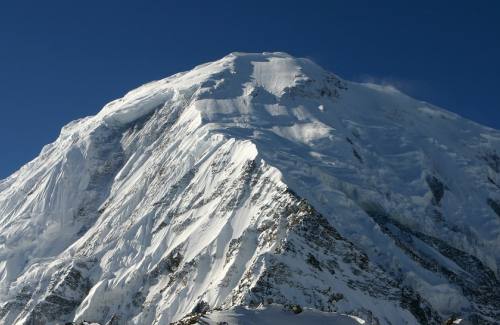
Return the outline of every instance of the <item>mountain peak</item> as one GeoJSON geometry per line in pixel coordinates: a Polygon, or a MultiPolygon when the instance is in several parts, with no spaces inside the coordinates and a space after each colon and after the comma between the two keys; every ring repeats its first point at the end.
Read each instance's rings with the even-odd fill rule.
{"type": "Polygon", "coordinates": [[[257,57],[264,58],[275,57],[279,57],[294,58],[293,56],[285,52],[276,51],[274,52],[242,52],[236,51],[230,53],[226,56],[224,57],[257,57]]]}
{"type": "Polygon", "coordinates": [[[55,142],[46,146],[38,157],[0,185],[0,324],[56,324],[88,320],[102,324],[179,324],[206,319],[220,322],[237,317],[257,318],[263,313],[287,319],[302,311],[303,322],[311,323],[346,317],[320,314],[317,310],[352,315],[345,321],[369,324],[441,324],[453,314],[477,324],[500,322],[500,133],[384,87],[344,81],[310,61],[279,53],[236,53],[140,87],[105,106],[98,115],[69,123],[55,142]]]}
{"type": "Polygon", "coordinates": [[[193,70],[183,73],[179,73],[164,79],[146,84],[130,92],[120,99],[114,101],[105,106],[98,116],[111,124],[124,124],[129,123],[149,113],[159,105],[168,101],[201,99],[210,97],[218,99],[234,99],[240,97],[255,97],[257,92],[269,94],[269,100],[276,101],[284,95],[292,93],[294,88],[304,91],[300,96],[315,93],[328,94],[336,93],[341,81],[332,74],[324,70],[309,59],[299,59],[282,52],[246,53],[234,52],[219,60],[197,66],[193,70]]]}

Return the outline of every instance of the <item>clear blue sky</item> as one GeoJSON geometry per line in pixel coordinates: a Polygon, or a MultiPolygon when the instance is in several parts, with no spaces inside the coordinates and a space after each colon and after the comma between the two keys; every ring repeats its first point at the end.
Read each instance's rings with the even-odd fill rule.
{"type": "Polygon", "coordinates": [[[95,114],[105,103],[146,82],[166,76],[221,57],[233,51],[284,51],[297,56],[310,57],[321,65],[345,78],[353,80],[371,80],[392,84],[413,96],[433,103],[489,126],[500,128],[500,92],[498,84],[500,73],[500,1],[314,1],[262,1],[258,0],[236,1],[178,1],[46,0],[14,0],[0,2],[0,178],[5,177],[36,156],[42,147],[56,138],[62,126],[75,118],[95,114]]]}

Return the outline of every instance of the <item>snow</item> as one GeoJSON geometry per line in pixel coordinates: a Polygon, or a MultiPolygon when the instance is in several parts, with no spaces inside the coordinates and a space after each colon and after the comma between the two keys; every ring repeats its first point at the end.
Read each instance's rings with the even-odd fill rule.
{"type": "Polygon", "coordinates": [[[56,141],[43,149],[40,156],[0,183],[0,324],[19,324],[56,295],[72,298],[73,311],[46,313],[41,321],[49,324],[86,319],[106,324],[115,314],[131,324],[168,324],[190,313],[200,300],[223,310],[206,317],[226,317],[240,324],[280,319],[287,323],[328,319],[343,324],[370,323],[370,316],[383,324],[418,324],[416,318],[400,304],[401,286],[408,286],[420,294],[438,315],[481,313],[492,320],[499,315],[494,295],[487,304],[468,293],[499,278],[500,219],[487,199],[500,199],[500,133],[423,102],[411,98],[391,87],[345,81],[307,60],[280,53],[233,53],[217,61],[145,85],[106,105],[97,115],[67,124],[56,141]],[[316,251],[283,224],[276,213],[296,204],[285,192],[288,188],[312,205],[340,234],[356,245],[351,247],[343,241],[331,246],[347,248],[332,252],[316,251]],[[304,306],[335,310],[338,314],[307,310],[295,316],[271,306],[258,311],[244,307],[256,296],[253,291],[267,274],[269,267],[284,264],[289,274],[274,286],[274,299],[286,299],[304,306]],[[354,261],[343,261],[342,253],[366,254],[370,262],[366,270],[359,270],[354,261]],[[302,247],[294,256],[276,253],[282,242],[297,240],[302,247]],[[443,195],[438,201],[427,180],[433,175],[443,183],[443,195]],[[62,280],[69,269],[78,271],[83,282],[76,285],[62,280]],[[299,254],[313,254],[323,266],[321,271],[310,266],[299,254]],[[325,303],[330,291],[344,295],[336,303],[325,303]],[[377,208],[390,222],[384,225],[370,209],[377,208]],[[337,263],[335,275],[325,271],[327,261],[337,263]],[[464,282],[454,282],[442,268],[464,282]]]}
{"type": "Polygon", "coordinates": [[[327,137],[333,130],[332,128],[319,122],[313,122],[309,123],[298,123],[291,126],[276,126],[271,129],[274,133],[281,137],[301,143],[306,144],[312,144],[315,140],[319,140],[327,137]]]}
{"type": "Polygon", "coordinates": [[[284,310],[283,306],[272,305],[255,309],[250,309],[242,307],[238,307],[226,311],[212,312],[201,319],[208,324],[213,325],[221,324],[222,321],[228,324],[241,325],[251,325],[255,324],[268,325],[301,325],[320,324],[343,325],[354,325],[365,324],[365,321],[360,318],[355,316],[345,315],[334,313],[326,313],[311,309],[307,309],[299,314],[295,314],[289,311],[284,310]]]}
{"type": "Polygon", "coordinates": [[[278,96],[280,96],[286,88],[295,84],[297,76],[299,76],[301,69],[296,60],[285,55],[284,57],[279,56],[279,57],[270,56],[270,58],[262,62],[260,60],[252,63],[253,67],[253,71],[251,78],[256,85],[262,87],[272,94],[278,96]]]}

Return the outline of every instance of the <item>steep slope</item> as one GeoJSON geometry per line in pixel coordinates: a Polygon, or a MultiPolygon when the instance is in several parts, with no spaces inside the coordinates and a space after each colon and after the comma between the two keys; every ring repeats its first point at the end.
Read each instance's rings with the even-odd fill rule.
{"type": "Polygon", "coordinates": [[[222,59],[144,86],[109,104],[98,114],[66,125],[56,142],[44,148],[39,157],[0,183],[0,324],[49,324],[87,320],[107,324],[168,324],[194,312],[264,304],[299,305],[358,316],[369,324],[437,324],[454,313],[477,324],[500,323],[499,247],[500,243],[500,133],[399,93],[392,88],[346,82],[305,59],[297,59],[283,53],[244,54],[235,52],[222,59]]]}

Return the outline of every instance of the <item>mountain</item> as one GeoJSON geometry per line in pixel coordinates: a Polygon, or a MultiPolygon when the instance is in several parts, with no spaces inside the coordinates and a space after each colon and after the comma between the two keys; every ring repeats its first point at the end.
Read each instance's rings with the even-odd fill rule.
{"type": "Polygon", "coordinates": [[[366,324],[441,324],[456,317],[472,324],[500,324],[500,132],[408,96],[391,87],[345,81],[307,59],[298,59],[284,53],[233,53],[219,60],[142,86],[105,106],[97,115],[66,124],[56,142],[45,146],[37,158],[0,183],[0,324],[55,324],[93,322],[100,324],[186,324],[224,318],[246,324],[267,315],[290,323],[330,316],[334,325],[354,321],[366,324]]]}

